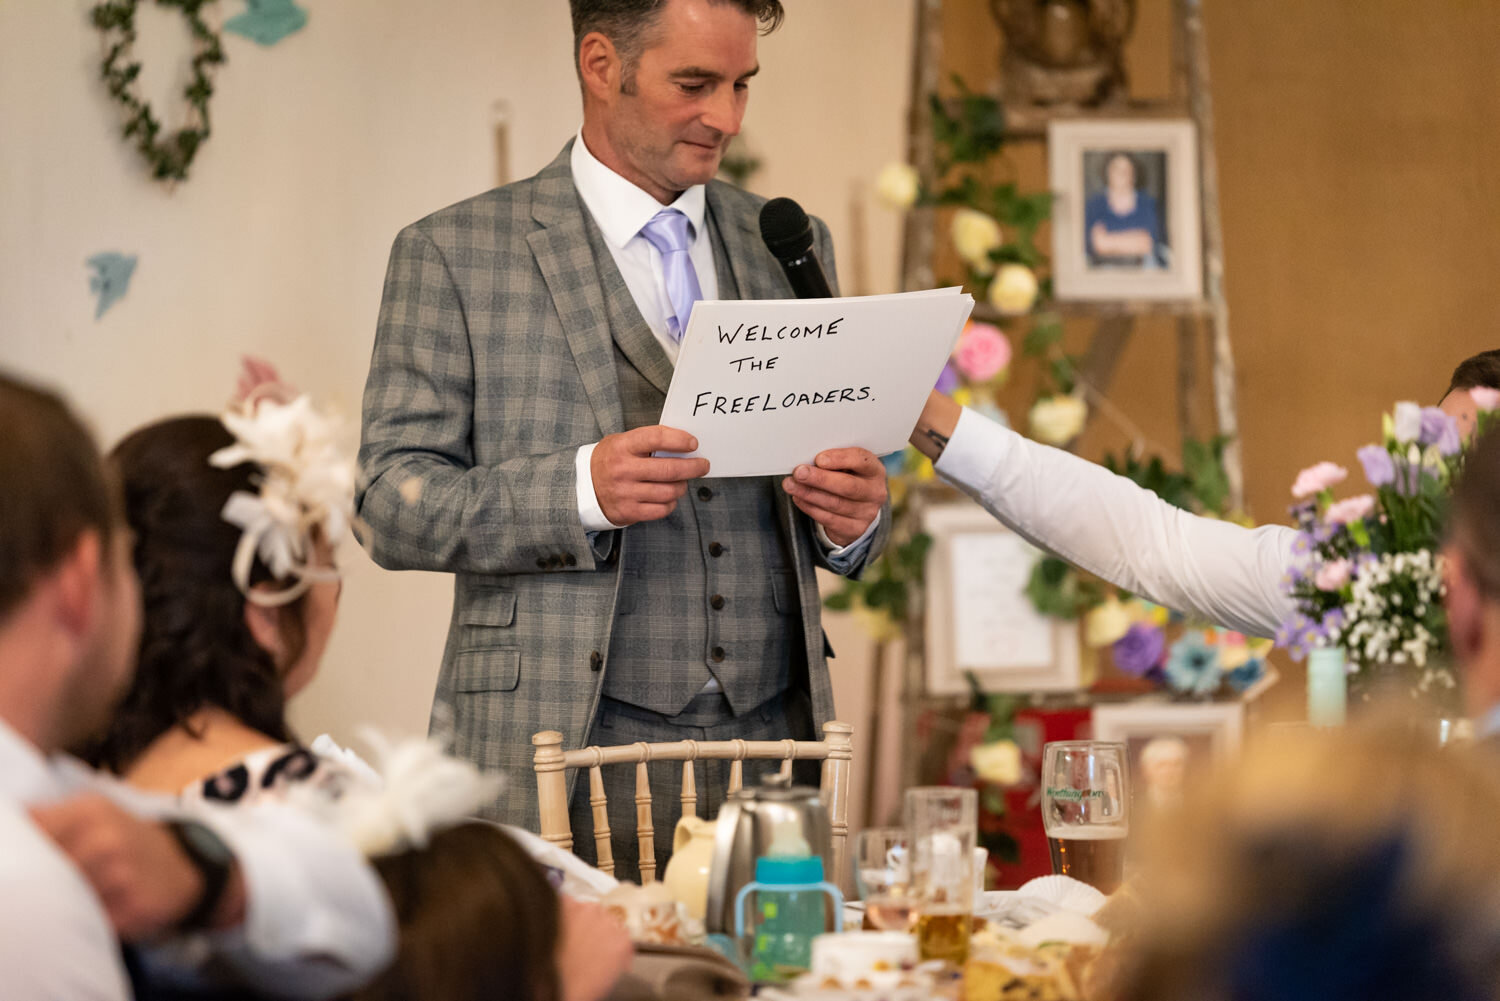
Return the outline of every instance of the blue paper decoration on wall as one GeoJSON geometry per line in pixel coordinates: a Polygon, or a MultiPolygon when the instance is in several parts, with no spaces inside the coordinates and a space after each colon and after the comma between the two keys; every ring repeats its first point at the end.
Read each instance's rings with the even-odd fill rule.
{"type": "Polygon", "coordinates": [[[223,30],[248,38],[263,46],[271,46],[304,27],[308,19],[308,13],[292,0],[247,0],[247,10],[223,23],[223,30]]]}
{"type": "Polygon", "coordinates": [[[102,317],[104,313],[126,294],[138,260],[138,256],[109,252],[92,255],[87,261],[87,265],[95,270],[89,281],[90,291],[98,296],[96,320],[102,317]]]}

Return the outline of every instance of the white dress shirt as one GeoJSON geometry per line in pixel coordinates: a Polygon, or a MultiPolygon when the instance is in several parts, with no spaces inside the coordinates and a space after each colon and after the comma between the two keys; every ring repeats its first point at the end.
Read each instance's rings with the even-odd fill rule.
{"type": "Polygon", "coordinates": [[[45,756],[0,719],[0,980],[6,1001],[73,999],[125,999],[130,996],[118,943],[98,899],[74,865],[30,819],[27,808],[87,792],[103,794],[141,817],[189,816],[211,827],[234,853],[246,890],[246,914],[236,929],[169,941],[143,954],[144,965],[154,975],[191,982],[195,971],[179,966],[186,958],[210,955],[229,964],[253,987],[283,998],[326,998],[346,993],[375,976],[394,955],[395,925],[390,903],[376,875],[350,843],[309,816],[292,808],[269,805],[228,808],[141,793],[64,755],[45,756]]]}
{"type": "Polygon", "coordinates": [[[1270,637],[1294,610],[1292,599],[1283,592],[1282,579],[1293,558],[1294,528],[1274,525],[1248,529],[1233,523],[1198,516],[1169,504],[1128,479],[1070,453],[1035,442],[966,408],[936,465],[937,473],[972,495],[1000,521],[1028,541],[1125,590],[1171,608],[1255,636],[1270,637]]]}
{"type": "MultiPolygon", "coordinates": [[[[679,353],[679,343],[668,332],[667,317],[671,308],[660,252],[639,232],[664,206],[654,197],[602,163],[589,150],[580,131],[572,146],[570,165],[577,192],[598,227],[643,319],[674,365],[679,353]]],[[[706,192],[704,185],[695,185],[682,192],[671,205],[688,217],[693,237],[689,252],[704,300],[718,299],[717,272],[711,239],[705,226],[706,192]]],[[[575,462],[577,502],[583,527],[592,533],[623,527],[610,522],[600,507],[593,484],[590,460],[595,444],[580,447],[575,462]]],[[[878,525],[878,514],[862,536],[847,546],[837,547],[818,524],[815,534],[830,560],[853,563],[864,550],[878,525]]]]}

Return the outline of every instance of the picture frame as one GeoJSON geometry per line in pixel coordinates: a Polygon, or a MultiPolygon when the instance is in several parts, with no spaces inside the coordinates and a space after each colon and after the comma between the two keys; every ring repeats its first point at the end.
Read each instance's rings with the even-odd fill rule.
{"type": "Polygon", "coordinates": [[[1058,620],[1037,612],[1024,592],[1039,551],[972,501],[929,506],[923,513],[923,528],[933,539],[925,564],[926,595],[925,664],[927,691],[934,695],[965,695],[971,691],[967,675],[972,672],[982,689],[989,692],[1071,691],[1082,687],[1078,623],[1058,620]]]}
{"type": "Polygon", "coordinates": [[[1090,119],[1051,121],[1048,134],[1049,178],[1054,197],[1052,219],[1054,289],[1059,301],[1196,301],[1203,297],[1201,205],[1196,127],[1189,119],[1090,119]]]}
{"type": "Polygon", "coordinates": [[[1223,765],[1237,757],[1244,736],[1244,706],[1243,702],[1181,703],[1151,701],[1096,705],[1093,712],[1093,740],[1125,743],[1133,802],[1142,807],[1175,805],[1180,798],[1183,786],[1199,769],[1223,765]]]}

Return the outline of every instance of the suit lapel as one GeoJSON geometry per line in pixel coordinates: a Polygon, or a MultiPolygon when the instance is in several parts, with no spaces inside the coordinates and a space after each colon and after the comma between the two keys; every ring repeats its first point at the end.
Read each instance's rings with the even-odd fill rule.
{"type": "Polygon", "coordinates": [[[631,292],[619,270],[600,230],[585,209],[585,225],[603,291],[610,328],[615,342],[631,363],[654,387],[664,394],[668,391],[674,369],[671,361],[642,316],[631,292]]]}
{"type": "Polygon", "coordinates": [[[744,299],[786,298],[788,293],[775,260],[765,248],[758,229],[758,219],[744,212],[735,212],[726,199],[724,182],[712,181],[707,185],[707,208],[720,240],[717,268],[720,279],[720,298],[730,298],[726,291],[731,288],[737,290],[737,297],[744,299]],[[726,270],[732,277],[732,285],[725,282],[726,270]]]}
{"type": "Polygon", "coordinates": [[[607,310],[588,236],[584,210],[572,180],[570,161],[572,141],[538,176],[533,197],[533,218],[540,226],[527,237],[537,265],[547,285],[601,431],[606,435],[624,431],[624,419],[615,367],[607,310]]]}

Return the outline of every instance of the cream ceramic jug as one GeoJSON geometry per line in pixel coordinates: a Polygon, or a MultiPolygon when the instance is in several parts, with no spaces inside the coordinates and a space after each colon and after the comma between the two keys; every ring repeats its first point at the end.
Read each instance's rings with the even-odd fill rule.
{"type": "Polygon", "coordinates": [[[700,921],[704,919],[707,901],[709,875],[713,860],[716,825],[692,815],[679,819],[674,832],[673,853],[667,864],[663,879],[663,883],[674,899],[684,904],[692,918],[700,921]]]}

